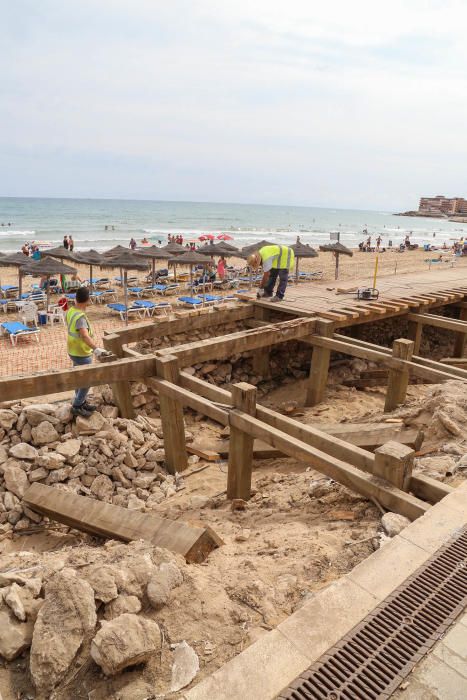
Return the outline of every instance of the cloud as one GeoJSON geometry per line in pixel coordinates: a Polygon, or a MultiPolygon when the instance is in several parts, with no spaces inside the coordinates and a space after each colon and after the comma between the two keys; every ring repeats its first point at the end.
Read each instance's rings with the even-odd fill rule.
{"type": "Polygon", "coordinates": [[[414,206],[421,191],[463,195],[465,149],[461,136],[467,115],[467,105],[462,86],[467,64],[463,27],[467,18],[467,6],[455,0],[443,3],[432,0],[347,1],[250,0],[155,3],[151,0],[72,0],[68,2],[19,0],[6,4],[0,70],[1,121],[0,144],[4,165],[0,170],[0,193],[13,195],[34,194],[65,196],[118,196],[309,204],[340,206],[399,208],[414,206]]]}

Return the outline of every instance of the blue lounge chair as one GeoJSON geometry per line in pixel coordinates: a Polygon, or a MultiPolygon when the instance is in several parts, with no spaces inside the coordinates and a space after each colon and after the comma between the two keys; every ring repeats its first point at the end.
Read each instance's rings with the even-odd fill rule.
{"type": "Polygon", "coordinates": [[[196,297],[182,296],[177,299],[178,304],[182,305],[187,307],[194,308],[203,304],[203,303],[202,299],[196,297]]]}
{"type": "Polygon", "coordinates": [[[147,310],[148,315],[153,315],[158,310],[160,310],[167,314],[167,310],[171,308],[170,303],[166,302],[155,303],[150,301],[144,300],[136,300],[133,306],[147,310]]]}
{"type": "Polygon", "coordinates": [[[106,305],[112,311],[119,314],[122,321],[125,321],[125,315],[135,314],[140,317],[146,315],[147,311],[143,308],[135,306],[127,307],[121,303],[112,303],[106,305]]]}
{"type": "Polygon", "coordinates": [[[40,332],[38,328],[32,328],[27,326],[22,323],[18,322],[5,322],[0,324],[3,333],[8,335],[13,346],[16,346],[19,337],[28,336],[33,335],[38,343],[39,341],[38,334],[40,332]]]}
{"type": "Polygon", "coordinates": [[[221,302],[223,301],[223,297],[219,295],[214,295],[208,294],[202,295],[204,294],[198,294],[198,297],[202,299],[204,295],[205,302],[212,303],[216,303],[221,302]]]}

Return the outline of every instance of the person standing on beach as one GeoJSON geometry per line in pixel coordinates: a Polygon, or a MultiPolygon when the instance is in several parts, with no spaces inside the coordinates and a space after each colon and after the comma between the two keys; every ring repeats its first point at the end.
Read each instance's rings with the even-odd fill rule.
{"type": "Polygon", "coordinates": [[[382,240],[381,234],[380,236],[379,234],[376,240],[376,252],[379,252],[380,250],[380,248],[382,240]]]}
{"type": "Polygon", "coordinates": [[[221,256],[218,262],[217,267],[217,275],[221,281],[224,281],[225,275],[226,261],[224,257],[225,256],[221,256]]]}
{"type": "Polygon", "coordinates": [[[132,237],[130,241],[129,246],[133,252],[136,249],[137,245],[136,240],[132,237]]]}
{"type": "Polygon", "coordinates": [[[258,251],[249,256],[247,260],[248,264],[253,270],[257,270],[261,265],[263,269],[263,276],[260,284],[260,288],[257,294],[257,298],[270,298],[272,302],[279,302],[283,300],[287,286],[289,274],[293,269],[295,258],[294,251],[289,246],[273,245],[269,245],[263,247],[258,251]],[[275,296],[273,296],[274,288],[278,278],[279,282],[275,296]]]}
{"type": "Polygon", "coordinates": [[[70,235],[68,239],[68,248],[70,252],[73,252],[74,246],[74,241],[71,235],[70,235]]]}
{"type": "MultiPolygon", "coordinates": [[[[86,309],[89,303],[89,288],[81,287],[76,290],[76,299],[73,306],[66,312],[67,342],[67,351],[74,366],[91,365],[93,354],[97,357],[105,353],[104,349],[98,347],[93,339],[94,333],[86,313],[86,309]]],[[[72,407],[72,414],[76,416],[89,417],[96,407],[90,404],[86,400],[90,387],[76,389],[72,407]]]]}
{"type": "Polygon", "coordinates": [[[65,235],[63,241],[63,246],[67,251],[69,248],[69,243],[68,236],[65,235]]]}

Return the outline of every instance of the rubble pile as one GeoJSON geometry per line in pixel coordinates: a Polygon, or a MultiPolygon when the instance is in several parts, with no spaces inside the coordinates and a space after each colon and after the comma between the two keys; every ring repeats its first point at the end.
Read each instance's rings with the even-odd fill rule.
{"type": "MultiPolygon", "coordinates": [[[[150,509],[177,491],[179,483],[174,476],[166,474],[164,467],[163,435],[159,419],[139,415],[136,420],[118,419],[116,407],[104,404],[89,418],[78,418],[73,422],[69,404],[36,404],[23,406],[19,404],[7,409],[0,409],[0,534],[13,530],[22,531],[41,522],[41,517],[22,503],[22,498],[29,485],[36,482],[70,491],[106,502],[136,510],[150,509]]],[[[186,439],[193,440],[189,431],[186,439]]]]}
{"type": "MultiPolygon", "coordinates": [[[[156,622],[162,607],[175,603],[174,595],[181,597],[189,595],[189,577],[184,559],[143,541],[126,544],[109,541],[102,547],[82,546],[61,551],[44,553],[39,557],[33,552],[0,556],[1,571],[0,578],[0,656],[11,662],[30,648],[30,654],[26,661],[37,700],[53,697],[73,697],[70,684],[78,671],[93,661],[106,677],[113,677],[129,667],[149,662],[154,673],[161,664],[160,651],[164,641],[162,629],[168,620],[156,622]],[[167,591],[164,600],[153,606],[149,591],[155,579],[167,591]]],[[[197,660],[196,652],[182,639],[174,650],[183,644],[197,660]]],[[[172,653],[172,666],[179,672],[176,654],[172,653]]],[[[181,687],[193,680],[189,676],[181,687]]]]}

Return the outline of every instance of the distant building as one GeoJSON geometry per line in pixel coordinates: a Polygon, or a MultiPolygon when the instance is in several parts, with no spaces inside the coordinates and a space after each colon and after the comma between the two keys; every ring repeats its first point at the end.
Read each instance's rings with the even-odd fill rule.
{"type": "Polygon", "coordinates": [[[436,215],[443,215],[450,216],[458,214],[467,214],[467,199],[457,197],[453,198],[448,198],[443,195],[438,195],[435,197],[423,197],[420,199],[419,210],[419,214],[436,215]]]}

